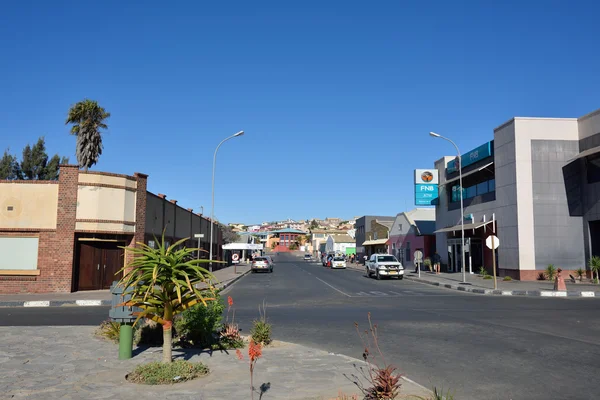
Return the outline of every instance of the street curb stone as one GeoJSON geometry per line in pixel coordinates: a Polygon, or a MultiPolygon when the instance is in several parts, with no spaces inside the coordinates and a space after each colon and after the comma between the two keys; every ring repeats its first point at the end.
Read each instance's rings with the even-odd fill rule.
{"type": "Polygon", "coordinates": [[[451,284],[445,284],[438,282],[434,282],[424,279],[407,275],[405,275],[405,279],[417,282],[459,291],[485,295],[508,296],[550,297],[554,298],[573,297],[577,297],[581,298],[586,297],[596,297],[600,298],[600,291],[566,291],[540,290],[497,290],[487,289],[451,284]]]}
{"type": "MultiPolygon", "coordinates": [[[[80,299],[78,300],[46,300],[24,301],[0,301],[0,308],[29,307],[59,307],[72,306],[83,307],[106,306],[112,305],[111,300],[101,299],[86,299],[84,300],[80,299]]],[[[249,273],[250,270],[244,272],[227,282],[220,285],[219,289],[223,290],[231,286],[240,279],[249,273]]]]}

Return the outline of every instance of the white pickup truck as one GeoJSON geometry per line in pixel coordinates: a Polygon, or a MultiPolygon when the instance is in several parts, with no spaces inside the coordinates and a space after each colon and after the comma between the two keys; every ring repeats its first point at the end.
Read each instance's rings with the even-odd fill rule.
{"type": "Polygon", "coordinates": [[[368,277],[375,275],[376,279],[380,280],[384,277],[395,277],[399,279],[403,279],[404,273],[404,268],[399,260],[397,260],[395,256],[387,254],[372,254],[366,263],[366,272],[368,277]]]}

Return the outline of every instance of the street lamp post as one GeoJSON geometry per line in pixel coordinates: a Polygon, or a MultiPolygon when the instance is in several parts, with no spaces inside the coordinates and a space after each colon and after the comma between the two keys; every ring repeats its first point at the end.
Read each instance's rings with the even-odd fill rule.
{"type": "Polygon", "coordinates": [[[463,283],[466,283],[465,255],[464,217],[463,193],[462,176],[462,163],[461,154],[459,149],[457,145],[450,139],[438,134],[434,132],[430,132],[430,136],[443,139],[450,142],[455,148],[457,152],[458,156],[459,185],[460,189],[460,198],[461,220],[461,255],[462,277],[463,283]]]}
{"type": "Polygon", "coordinates": [[[216,161],[217,153],[221,145],[228,140],[243,135],[245,131],[239,131],[239,132],[222,140],[216,148],[214,154],[213,160],[212,183],[212,197],[211,218],[210,241],[209,258],[210,262],[209,267],[209,271],[212,272],[213,270],[213,266],[212,262],[213,258],[213,241],[214,219],[214,199],[215,175],[216,161]]]}

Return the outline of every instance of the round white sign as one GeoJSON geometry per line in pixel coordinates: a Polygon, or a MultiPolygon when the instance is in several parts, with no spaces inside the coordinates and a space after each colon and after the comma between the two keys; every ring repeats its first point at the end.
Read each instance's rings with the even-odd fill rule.
{"type": "Polygon", "coordinates": [[[498,238],[494,235],[490,235],[486,240],[486,246],[490,249],[497,249],[499,246],[500,242],[498,238]],[[492,242],[493,240],[493,244],[492,242]]]}
{"type": "Polygon", "coordinates": [[[414,260],[417,262],[421,262],[422,260],[423,255],[422,251],[418,250],[414,252],[414,260]]]}
{"type": "Polygon", "coordinates": [[[232,255],[232,259],[235,261],[239,260],[239,254],[236,253],[232,255]]]}

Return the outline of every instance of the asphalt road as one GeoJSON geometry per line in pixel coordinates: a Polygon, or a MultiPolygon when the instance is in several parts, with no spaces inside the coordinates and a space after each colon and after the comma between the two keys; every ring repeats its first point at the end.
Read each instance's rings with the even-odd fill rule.
{"type": "MultiPolygon", "coordinates": [[[[355,321],[365,328],[368,311],[379,327],[381,347],[389,361],[408,377],[425,386],[450,388],[458,399],[488,400],[501,399],[597,399],[596,381],[600,368],[600,348],[597,343],[600,336],[599,300],[595,299],[569,299],[502,297],[484,296],[447,290],[404,280],[378,281],[366,278],[361,271],[327,269],[315,263],[307,263],[294,256],[284,254],[276,257],[275,273],[249,274],[225,292],[235,300],[235,319],[247,332],[252,320],[258,317],[258,305],[264,301],[268,304],[267,315],[273,326],[275,338],[360,358],[363,348],[354,327],[355,321]]],[[[107,307],[64,307],[60,308],[0,308],[0,325],[95,325],[107,318],[107,307]]]]}

